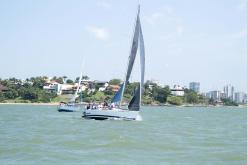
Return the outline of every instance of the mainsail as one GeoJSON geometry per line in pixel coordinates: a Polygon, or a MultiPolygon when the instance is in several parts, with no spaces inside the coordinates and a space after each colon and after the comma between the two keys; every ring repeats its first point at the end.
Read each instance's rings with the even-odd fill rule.
{"type": "Polygon", "coordinates": [[[129,80],[133,67],[133,66],[135,59],[138,47],[139,37],[140,30],[140,26],[139,11],[138,14],[136,24],[133,40],[130,54],[129,59],[128,67],[126,75],[125,83],[127,83],[129,80]]]}
{"type": "MultiPolygon", "coordinates": [[[[71,98],[69,102],[71,103],[75,102],[75,101],[78,96],[78,94],[80,87],[82,79],[83,74],[82,76],[83,72],[81,72],[79,79],[77,88],[75,93],[72,98],[71,98]]],[[[82,69],[83,71],[84,60],[82,63],[82,69]]]]}
{"type": "Polygon", "coordinates": [[[137,17],[135,27],[133,39],[131,47],[130,55],[129,57],[127,70],[125,80],[118,91],[115,95],[112,100],[112,102],[121,104],[122,99],[125,88],[128,82],[132,71],[136,56],[138,47],[139,44],[140,51],[140,55],[141,71],[141,78],[140,83],[135,91],[134,95],[129,104],[128,107],[129,110],[137,111],[140,109],[141,95],[142,94],[144,90],[143,87],[144,82],[145,62],[145,53],[143,36],[141,26],[139,15],[140,11],[140,7],[139,5],[138,10],[137,17]]]}
{"type": "Polygon", "coordinates": [[[69,102],[72,102],[70,103],[74,102],[75,102],[75,101],[78,96],[79,89],[81,84],[82,74],[83,73],[81,73],[78,84],[76,91],[72,98],[71,98],[69,102]]]}

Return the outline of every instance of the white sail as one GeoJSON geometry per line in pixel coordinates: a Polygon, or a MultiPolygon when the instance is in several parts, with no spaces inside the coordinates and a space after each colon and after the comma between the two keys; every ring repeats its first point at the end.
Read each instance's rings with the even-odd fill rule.
{"type": "MultiPolygon", "coordinates": [[[[76,98],[78,97],[78,93],[80,88],[81,83],[83,74],[82,70],[81,72],[79,79],[77,88],[75,93],[72,98],[71,98],[69,102],[75,102],[76,98]]],[[[84,64],[82,61],[82,69],[83,69],[84,64]]]]}

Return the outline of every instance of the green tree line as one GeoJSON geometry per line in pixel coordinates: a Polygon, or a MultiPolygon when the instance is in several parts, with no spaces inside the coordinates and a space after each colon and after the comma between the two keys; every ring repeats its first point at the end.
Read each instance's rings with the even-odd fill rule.
{"type": "Polygon", "coordinates": [[[21,80],[14,78],[7,79],[3,80],[0,80],[0,84],[8,88],[9,89],[5,92],[0,92],[0,101],[3,102],[6,100],[15,100],[15,102],[25,102],[23,103],[32,102],[42,102],[46,103],[51,101],[51,99],[56,97],[56,94],[50,93],[48,93],[42,89],[45,83],[45,79],[48,77],[43,76],[45,77],[31,77],[30,79],[26,79],[23,83],[21,80]]]}
{"type": "MultiPolygon", "coordinates": [[[[48,91],[43,90],[43,86],[45,85],[47,77],[45,76],[40,76],[38,77],[33,77],[29,78],[24,81],[14,78],[5,79],[5,80],[0,79],[0,84],[8,88],[7,92],[0,92],[0,102],[4,102],[7,100],[13,100],[16,102],[42,102],[47,103],[53,100],[58,97],[56,94],[47,92],[48,91]]],[[[215,104],[215,102],[211,99],[206,98],[202,95],[188,89],[185,89],[185,96],[172,96],[169,86],[162,87],[150,81],[146,81],[144,85],[145,90],[142,99],[142,104],[166,104],[166,103],[174,105],[191,104],[215,104]]],[[[88,89],[79,94],[82,96],[77,99],[82,98],[84,102],[90,102],[94,101],[98,102],[109,101],[111,100],[115,93],[111,88],[111,85],[119,85],[122,81],[119,79],[113,79],[109,81],[110,87],[103,91],[99,91],[97,85],[93,86],[95,90],[88,89]]],[[[139,83],[134,82],[130,83],[127,83],[124,95],[123,102],[129,102],[133,95],[139,83]]],[[[79,82],[79,76],[74,81],[70,79],[67,79],[67,76],[57,77],[55,76],[51,79],[59,83],[64,83],[73,84],[79,82]]],[[[228,99],[222,99],[223,105],[232,105],[236,106],[236,103],[228,99]]],[[[89,80],[89,76],[83,76],[83,79],[89,80]]]]}

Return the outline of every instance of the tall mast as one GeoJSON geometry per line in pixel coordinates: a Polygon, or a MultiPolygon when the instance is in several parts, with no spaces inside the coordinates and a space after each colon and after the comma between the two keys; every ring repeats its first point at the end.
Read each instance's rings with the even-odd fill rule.
{"type": "Polygon", "coordinates": [[[83,71],[82,72],[84,64],[84,60],[82,60],[81,69],[81,73],[79,79],[77,88],[75,93],[72,99],[71,98],[71,103],[73,101],[74,103],[77,97],[77,93],[78,94],[81,83],[83,71]]]}

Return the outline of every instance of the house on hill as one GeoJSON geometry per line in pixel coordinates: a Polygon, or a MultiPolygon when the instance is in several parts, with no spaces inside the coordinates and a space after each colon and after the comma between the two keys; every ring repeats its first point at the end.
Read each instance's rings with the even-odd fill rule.
{"type": "Polygon", "coordinates": [[[171,90],[171,94],[175,96],[184,96],[184,92],[185,94],[184,89],[184,88],[179,85],[174,85],[172,89],[171,90]]]}
{"type": "Polygon", "coordinates": [[[8,91],[8,88],[5,86],[1,84],[0,85],[0,92],[4,92],[3,93],[8,91]]]}
{"type": "Polygon", "coordinates": [[[56,93],[57,95],[61,95],[62,93],[62,84],[60,84],[55,81],[49,81],[51,82],[46,82],[44,86],[43,87],[44,90],[50,93],[56,93]]]}

